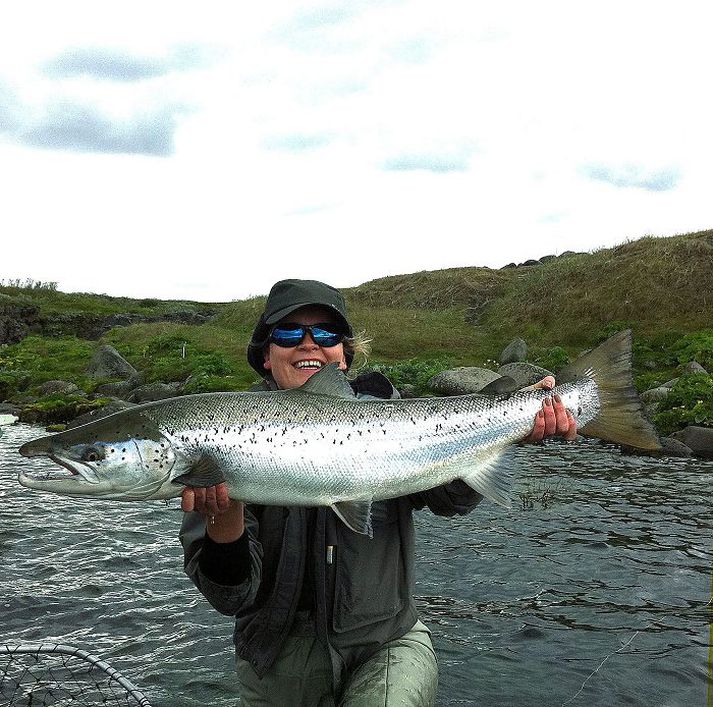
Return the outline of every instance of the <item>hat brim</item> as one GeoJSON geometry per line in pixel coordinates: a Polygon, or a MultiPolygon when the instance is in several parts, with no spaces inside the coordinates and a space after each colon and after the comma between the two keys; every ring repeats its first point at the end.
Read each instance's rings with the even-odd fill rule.
{"type": "Polygon", "coordinates": [[[320,307],[329,310],[337,319],[339,323],[343,325],[348,336],[354,336],[350,324],[337,308],[330,304],[309,302],[292,304],[274,313],[269,317],[264,320],[264,323],[269,326],[277,323],[297,310],[307,306],[320,307]]]}

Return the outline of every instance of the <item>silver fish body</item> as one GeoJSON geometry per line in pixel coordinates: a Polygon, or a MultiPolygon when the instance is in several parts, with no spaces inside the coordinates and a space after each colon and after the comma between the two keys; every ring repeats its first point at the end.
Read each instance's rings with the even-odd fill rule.
{"type": "MultiPolygon", "coordinates": [[[[27,487],[71,495],[126,500],[158,499],[179,496],[184,485],[209,486],[225,480],[231,497],[248,502],[273,505],[332,506],[349,526],[360,532],[369,532],[369,502],[424,491],[459,477],[494,502],[507,503],[508,477],[497,462],[505,448],[527,436],[544,398],[557,393],[583,429],[596,424],[609,404],[607,389],[611,368],[599,372],[587,363],[602,358],[600,350],[624,349],[624,368],[628,369],[627,340],[606,342],[575,369],[575,379],[557,386],[553,391],[525,391],[495,398],[480,395],[396,400],[357,399],[342,372],[330,365],[313,375],[302,388],[287,391],[201,394],[170,399],[134,407],[74,429],[26,443],[19,451],[26,456],[47,456],[66,470],[63,474],[22,472],[18,481],[27,487]]],[[[622,407],[617,383],[616,407],[624,438],[634,427],[633,446],[652,448],[659,444],[639,414],[637,396],[631,392],[630,374],[625,376],[626,402],[622,407]]]]}

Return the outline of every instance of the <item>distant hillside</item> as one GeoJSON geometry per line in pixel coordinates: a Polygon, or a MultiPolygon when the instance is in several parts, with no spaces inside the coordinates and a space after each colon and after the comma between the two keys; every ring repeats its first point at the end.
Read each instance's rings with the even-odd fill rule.
{"type": "MultiPolygon", "coordinates": [[[[646,238],[586,254],[568,254],[544,258],[539,263],[499,269],[470,267],[385,277],[344,290],[355,327],[373,338],[371,364],[390,365],[417,360],[423,379],[431,370],[458,365],[490,365],[514,335],[526,339],[532,359],[543,365],[572,356],[626,325],[634,330],[636,349],[635,363],[643,387],[672,373],[676,363],[669,349],[686,334],[713,329],[713,230],[664,238],[646,238]]],[[[0,391],[13,398],[49,379],[66,378],[88,389],[81,373],[99,341],[112,344],[150,380],[184,381],[191,374],[194,389],[243,389],[256,378],[245,359],[245,348],[264,303],[264,296],[228,303],[213,304],[109,297],[101,295],[56,292],[52,287],[0,283],[0,345],[0,375],[0,391]]]]}
{"type": "Polygon", "coordinates": [[[673,329],[682,332],[709,327],[713,324],[713,230],[664,238],[648,237],[591,253],[544,259],[540,264],[495,270],[474,267],[425,272],[378,279],[345,291],[348,299],[358,307],[399,307],[435,310],[460,309],[470,323],[497,333],[503,339],[513,335],[530,336],[542,344],[592,344],[592,335],[614,322],[626,323],[642,334],[652,335],[673,329]]]}

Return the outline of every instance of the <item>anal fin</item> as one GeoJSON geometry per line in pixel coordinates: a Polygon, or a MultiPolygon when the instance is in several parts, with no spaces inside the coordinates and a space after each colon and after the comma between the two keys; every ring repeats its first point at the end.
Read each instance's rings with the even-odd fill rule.
{"type": "Polygon", "coordinates": [[[503,460],[503,450],[498,449],[486,455],[479,454],[477,460],[470,464],[464,463],[460,478],[473,489],[489,500],[499,505],[510,508],[511,500],[509,492],[512,482],[512,476],[503,460]]]}

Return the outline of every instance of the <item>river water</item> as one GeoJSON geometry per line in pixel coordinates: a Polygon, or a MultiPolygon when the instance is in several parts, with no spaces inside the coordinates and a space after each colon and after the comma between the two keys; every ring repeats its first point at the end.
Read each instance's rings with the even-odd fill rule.
{"type": "MultiPolygon", "coordinates": [[[[517,448],[508,461],[518,470],[512,509],[506,510],[485,502],[465,518],[445,519],[418,513],[417,599],[424,621],[431,627],[440,665],[439,705],[658,705],[705,706],[710,665],[713,522],[712,503],[713,462],[694,460],[656,460],[621,455],[617,449],[591,442],[517,448]]],[[[50,462],[22,459],[15,450],[23,442],[44,433],[40,428],[17,425],[5,428],[0,447],[0,643],[45,641],[73,645],[100,656],[135,683],[156,707],[225,706],[239,703],[232,675],[231,621],[210,608],[182,572],[182,554],[177,537],[181,514],[175,505],[77,501],[23,489],[14,478],[23,465],[41,466],[50,462]]]]}

